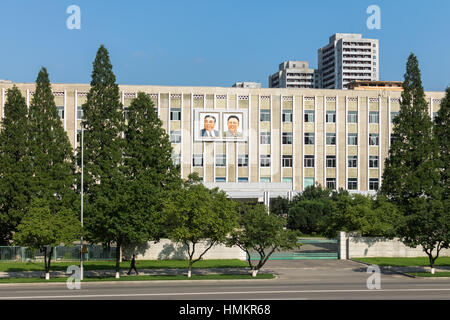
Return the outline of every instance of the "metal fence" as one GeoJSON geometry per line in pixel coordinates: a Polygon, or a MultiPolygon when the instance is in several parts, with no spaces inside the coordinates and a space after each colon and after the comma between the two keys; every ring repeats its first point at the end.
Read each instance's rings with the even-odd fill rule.
{"type": "MultiPolygon", "coordinates": [[[[33,249],[24,247],[12,246],[0,246],[0,261],[40,261],[44,259],[44,253],[38,249],[33,249]]],[[[86,245],[87,253],[85,253],[83,257],[85,261],[94,260],[115,260],[116,248],[114,247],[107,248],[97,245],[86,245]]],[[[80,245],[71,247],[59,246],[54,247],[52,258],[53,261],[75,261],[80,260],[80,245]]]]}

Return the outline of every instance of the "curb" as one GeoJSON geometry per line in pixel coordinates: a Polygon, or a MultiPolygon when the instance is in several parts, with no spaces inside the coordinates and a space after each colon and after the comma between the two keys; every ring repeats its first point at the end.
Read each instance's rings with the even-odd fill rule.
{"type": "MultiPolygon", "coordinates": [[[[394,273],[398,274],[411,278],[416,278],[416,276],[408,274],[407,273],[396,270],[393,270],[388,267],[387,269],[386,268],[385,266],[380,266],[376,265],[380,268],[381,272],[384,268],[384,270],[388,270],[391,272],[395,272],[394,273]]],[[[354,259],[348,259],[357,263],[358,263],[370,266],[375,264],[372,264],[365,262],[354,259]]]]}

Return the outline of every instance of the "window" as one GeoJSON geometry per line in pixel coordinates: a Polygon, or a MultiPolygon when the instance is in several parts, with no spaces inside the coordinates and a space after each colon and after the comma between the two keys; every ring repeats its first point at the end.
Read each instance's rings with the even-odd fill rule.
{"type": "Polygon", "coordinates": [[[438,112],[433,112],[432,122],[433,120],[435,123],[436,119],[437,115],[438,117],[438,112]]]}
{"type": "Polygon", "coordinates": [[[269,177],[260,177],[260,182],[271,182],[271,178],[269,177]]]}
{"type": "Polygon", "coordinates": [[[307,145],[314,145],[314,133],[305,133],[304,140],[304,144],[307,145]]]}
{"type": "Polygon", "coordinates": [[[216,177],[215,180],[217,182],[226,182],[226,177],[216,177]]]}
{"type": "Polygon", "coordinates": [[[357,190],[358,186],[357,178],[348,178],[348,190],[357,190]]]}
{"type": "Polygon", "coordinates": [[[369,190],[378,190],[379,186],[379,183],[378,178],[370,178],[369,181],[369,190]]]}
{"type": "Polygon", "coordinates": [[[336,166],[336,156],[334,155],[327,155],[326,158],[326,167],[329,168],[335,168],[336,166]]]}
{"type": "Polygon", "coordinates": [[[379,160],[378,156],[369,156],[369,168],[378,168],[378,158],[379,160]]]}
{"type": "Polygon", "coordinates": [[[391,123],[394,123],[394,119],[398,116],[399,112],[391,112],[390,116],[391,114],[391,123]]]}
{"type": "Polygon", "coordinates": [[[390,142],[391,146],[395,141],[398,141],[398,136],[395,134],[391,134],[390,142]]]}
{"type": "Polygon", "coordinates": [[[219,167],[226,167],[226,155],[224,154],[216,154],[216,166],[219,167]]]}
{"type": "Polygon", "coordinates": [[[357,166],[357,156],[348,156],[348,167],[351,168],[356,168],[357,166]]]}
{"type": "Polygon", "coordinates": [[[284,122],[288,123],[292,122],[292,110],[283,110],[282,117],[282,122],[284,122]]]}
{"type": "Polygon", "coordinates": [[[292,155],[283,155],[282,160],[282,166],[285,167],[292,167],[292,155]]]}
{"type": "Polygon", "coordinates": [[[181,131],[171,131],[170,135],[170,139],[171,143],[177,144],[175,143],[181,143],[181,131]]]}
{"type": "Polygon", "coordinates": [[[306,187],[314,186],[314,178],[312,177],[305,177],[304,180],[304,189],[308,188],[306,187]]]}
{"type": "Polygon", "coordinates": [[[170,111],[170,120],[181,120],[181,109],[179,108],[171,108],[170,111]]]}
{"type": "Polygon", "coordinates": [[[358,114],[357,111],[348,111],[347,120],[348,123],[357,123],[358,114]]]}
{"type": "Polygon", "coordinates": [[[58,114],[61,119],[64,119],[64,106],[58,106],[57,108],[58,110],[58,114]]]}
{"type": "Polygon", "coordinates": [[[270,144],[271,138],[271,133],[269,132],[260,132],[260,144],[270,144]]]}
{"type": "Polygon", "coordinates": [[[260,121],[270,121],[270,109],[261,109],[260,112],[260,121]]]}
{"type": "Polygon", "coordinates": [[[355,133],[349,133],[348,135],[348,139],[347,144],[350,145],[355,145],[359,144],[357,142],[357,134],[355,133]]]}
{"type": "Polygon", "coordinates": [[[194,154],[193,157],[193,166],[196,167],[202,167],[203,165],[203,154],[194,154]]]}
{"type": "Polygon", "coordinates": [[[81,130],[77,130],[77,143],[80,143],[81,139],[81,130]]]}
{"type": "Polygon", "coordinates": [[[179,154],[172,154],[172,160],[175,166],[176,165],[180,165],[181,163],[181,155],[179,154]]]}
{"type": "Polygon", "coordinates": [[[314,122],[314,110],[305,110],[304,113],[304,121],[307,122],[314,122]]]}
{"type": "Polygon", "coordinates": [[[291,132],[283,132],[282,135],[282,144],[284,144],[291,145],[293,142],[293,133],[291,132]]]}
{"type": "Polygon", "coordinates": [[[123,108],[123,112],[125,120],[128,120],[128,116],[129,110],[128,110],[129,108],[124,106],[123,108]]]}
{"type": "Polygon", "coordinates": [[[335,190],[336,188],[336,178],[326,178],[326,186],[327,188],[335,190]]]}
{"type": "Polygon", "coordinates": [[[336,134],[334,133],[326,133],[326,145],[336,145],[336,134]]]}
{"type": "Polygon", "coordinates": [[[336,112],[334,111],[326,111],[326,122],[329,123],[335,123],[336,121],[336,112]]]}
{"type": "Polygon", "coordinates": [[[77,107],[77,119],[84,119],[84,113],[82,107],[77,107]]]}
{"type": "Polygon", "coordinates": [[[248,182],[248,177],[238,177],[238,182],[248,182]]]}
{"type": "Polygon", "coordinates": [[[369,145],[376,146],[379,144],[379,134],[376,134],[372,133],[370,134],[369,135],[369,145]]]}
{"type": "Polygon", "coordinates": [[[283,177],[282,180],[282,182],[292,183],[293,179],[292,177],[283,177]]]}
{"type": "Polygon", "coordinates": [[[369,123],[379,123],[379,112],[377,111],[370,111],[369,114],[369,123]]]}
{"type": "Polygon", "coordinates": [[[305,155],[304,158],[304,167],[307,168],[313,168],[314,166],[314,155],[305,155]]]}
{"type": "Polygon", "coordinates": [[[238,167],[248,167],[248,155],[246,154],[244,155],[238,155],[238,167]]]}
{"type": "Polygon", "coordinates": [[[270,155],[261,155],[260,158],[260,167],[270,167],[270,155]]]}

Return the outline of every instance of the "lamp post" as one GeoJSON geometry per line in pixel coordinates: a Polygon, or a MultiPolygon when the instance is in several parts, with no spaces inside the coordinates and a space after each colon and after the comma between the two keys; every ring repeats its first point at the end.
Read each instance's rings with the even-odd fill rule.
{"type": "Polygon", "coordinates": [[[81,133],[81,223],[82,229],[81,240],[80,261],[80,280],[83,280],[83,243],[84,229],[83,218],[84,220],[83,211],[83,199],[84,191],[83,193],[84,185],[84,133],[84,127],[82,124],[81,133]]]}

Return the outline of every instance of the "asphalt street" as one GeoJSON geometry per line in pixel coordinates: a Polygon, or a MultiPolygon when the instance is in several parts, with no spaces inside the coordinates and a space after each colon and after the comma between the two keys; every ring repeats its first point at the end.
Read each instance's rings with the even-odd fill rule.
{"type": "Polygon", "coordinates": [[[293,261],[269,261],[263,269],[276,274],[276,279],[264,280],[226,280],[178,281],[114,282],[82,283],[80,289],[68,290],[66,283],[24,284],[0,284],[0,300],[116,300],[220,300],[315,300],[401,300],[428,299],[433,300],[450,299],[450,278],[412,278],[395,272],[382,272],[379,279],[379,288],[369,289],[367,284],[370,276],[369,284],[373,286],[377,283],[374,279],[372,273],[367,273],[367,266],[353,261],[331,260],[295,260],[293,261]]]}

